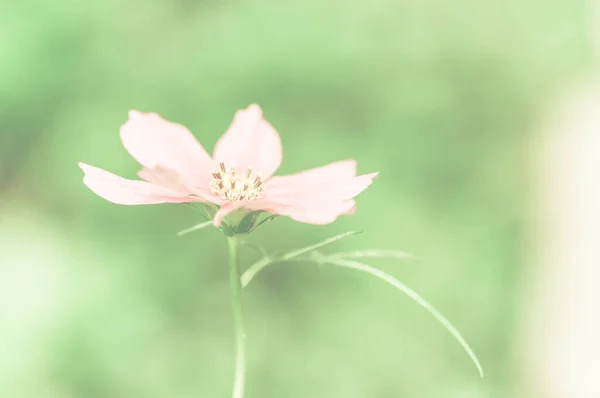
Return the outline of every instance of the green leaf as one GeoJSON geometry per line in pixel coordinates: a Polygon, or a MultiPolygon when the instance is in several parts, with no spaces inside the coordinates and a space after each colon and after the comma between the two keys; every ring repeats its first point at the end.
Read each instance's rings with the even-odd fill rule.
{"type": "Polygon", "coordinates": [[[254,249],[264,257],[268,257],[268,254],[265,249],[261,245],[252,243],[245,240],[242,240],[242,245],[245,246],[250,247],[254,249]]]}
{"type": "Polygon", "coordinates": [[[177,233],[177,236],[180,237],[195,231],[197,231],[209,226],[212,225],[212,219],[208,221],[204,222],[191,227],[187,229],[181,231],[177,233]]]}
{"type": "Polygon", "coordinates": [[[278,216],[274,214],[272,214],[266,217],[262,220],[257,223],[251,231],[253,231],[256,229],[260,226],[267,222],[269,222],[273,220],[278,216]]]}
{"type": "Polygon", "coordinates": [[[320,260],[324,263],[336,266],[354,269],[368,274],[382,280],[401,291],[418,304],[427,310],[457,341],[475,365],[481,377],[483,377],[484,373],[481,365],[474,352],[463,337],[447,318],[442,315],[437,309],[418,294],[407,286],[391,275],[378,269],[357,261],[334,259],[330,259],[324,257],[320,260]]]}
{"type": "Polygon", "coordinates": [[[236,229],[236,233],[242,234],[243,233],[249,233],[253,228],[255,224],[256,220],[263,211],[258,209],[257,211],[253,211],[244,216],[236,229]]]}
{"type": "Polygon", "coordinates": [[[212,220],[218,210],[218,208],[216,205],[208,203],[202,203],[204,212],[208,219],[212,220]]]}
{"type": "Polygon", "coordinates": [[[200,203],[201,207],[202,205],[202,210],[190,203],[183,203],[181,204],[193,210],[199,214],[205,219],[208,220],[212,220],[218,209],[219,208],[215,205],[207,203],[200,203]]]}
{"type": "Polygon", "coordinates": [[[362,232],[360,231],[349,231],[324,240],[315,244],[293,251],[285,253],[281,256],[281,260],[288,260],[302,255],[316,250],[324,246],[326,246],[336,242],[347,237],[359,234],[362,232]]]}
{"type": "Polygon", "coordinates": [[[245,287],[254,277],[257,274],[264,268],[269,265],[277,262],[288,261],[292,259],[314,251],[324,246],[329,245],[347,237],[359,234],[361,231],[350,231],[335,236],[315,244],[296,250],[274,256],[267,256],[251,265],[243,274],[241,278],[242,286],[245,287]]]}
{"type": "Polygon", "coordinates": [[[208,217],[206,213],[206,209],[204,206],[203,209],[204,211],[201,210],[189,203],[181,203],[185,206],[193,210],[199,214],[204,218],[207,220],[213,219],[211,218],[213,217],[208,217]]]}
{"type": "Polygon", "coordinates": [[[361,250],[363,251],[341,252],[329,255],[328,254],[328,258],[353,259],[370,257],[371,258],[393,258],[401,260],[418,260],[418,258],[412,254],[403,251],[397,250],[361,250]]]}
{"type": "Polygon", "coordinates": [[[226,236],[231,237],[235,236],[235,231],[228,226],[225,222],[222,222],[222,223],[219,229],[223,232],[226,236]]]}

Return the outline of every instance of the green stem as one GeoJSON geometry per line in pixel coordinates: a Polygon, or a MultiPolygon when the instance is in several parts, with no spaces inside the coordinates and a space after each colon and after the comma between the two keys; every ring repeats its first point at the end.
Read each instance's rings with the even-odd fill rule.
{"type": "Polygon", "coordinates": [[[245,370],[245,335],[243,319],[242,296],[242,288],[240,278],[238,255],[238,251],[240,242],[235,236],[228,237],[229,259],[230,285],[230,291],[234,320],[236,348],[235,373],[232,398],[243,398],[244,392],[245,370]]]}

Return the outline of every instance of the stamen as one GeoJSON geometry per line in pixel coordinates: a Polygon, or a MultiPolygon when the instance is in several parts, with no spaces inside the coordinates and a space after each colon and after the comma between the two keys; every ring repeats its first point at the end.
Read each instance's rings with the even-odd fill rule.
{"type": "Polygon", "coordinates": [[[212,173],[213,179],[210,185],[211,191],[223,200],[233,202],[248,200],[254,200],[262,198],[264,190],[262,186],[263,181],[260,173],[252,177],[252,167],[248,166],[245,173],[241,175],[236,174],[235,166],[226,169],[224,162],[219,162],[219,169],[212,173]]]}

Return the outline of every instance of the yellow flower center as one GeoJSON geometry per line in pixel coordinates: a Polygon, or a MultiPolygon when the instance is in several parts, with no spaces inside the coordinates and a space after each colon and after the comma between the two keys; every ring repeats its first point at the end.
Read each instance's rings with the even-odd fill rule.
{"type": "Polygon", "coordinates": [[[223,200],[233,202],[248,200],[254,200],[262,198],[264,189],[262,177],[258,174],[252,178],[252,170],[249,165],[246,172],[243,176],[236,174],[235,168],[226,168],[223,162],[219,162],[219,168],[213,172],[213,179],[210,186],[212,192],[223,200]]]}

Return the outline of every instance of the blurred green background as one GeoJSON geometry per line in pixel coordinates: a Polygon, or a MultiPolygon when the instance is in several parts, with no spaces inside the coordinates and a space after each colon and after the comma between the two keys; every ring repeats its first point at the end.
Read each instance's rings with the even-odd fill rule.
{"type": "MultiPolygon", "coordinates": [[[[284,159],[280,175],[347,158],[357,159],[360,173],[380,171],[382,176],[358,198],[358,212],[329,226],[308,226],[281,217],[249,237],[271,251],[297,248],[348,230],[365,231],[331,249],[402,249],[420,256],[420,264],[372,261],[414,288],[446,314],[474,347],[487,373],[483,380],[457,344],[427,313],[391,287],[352,271],[298,264],[270,268],[248,287],[245,295],[249,353],[247,398],[385,397],[468,398],[519,397],[514,342],[524,244],[523,231],[528,188],[526,168],[531,129],[546,100],[583,71],[590,60],[586,1],[379,0],[290,2],[269,0],[201,1],[1,1],[0,17],[0,396],[10,398],[229,397],[233,370],[233,340],[224,237],[212,229],[177,239],[176,232],[200,221],[196,213],[181,205],[129,207],[113,205],[92,194],[81,182],[80,160],[133,179],[139,167],[121,145],[118,132],[130,109],[152,111],[189,127],[209,152],[238,109],[258,102],[283,139],[284,159]]],[[[250,249],[243,254],[245,265],[258,258],[250,249]]]]}

